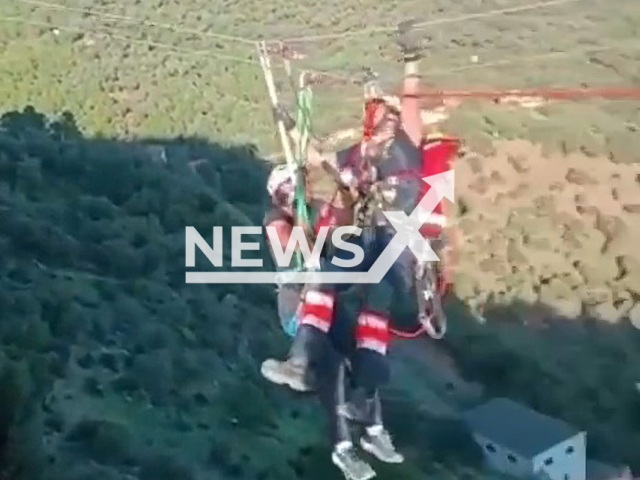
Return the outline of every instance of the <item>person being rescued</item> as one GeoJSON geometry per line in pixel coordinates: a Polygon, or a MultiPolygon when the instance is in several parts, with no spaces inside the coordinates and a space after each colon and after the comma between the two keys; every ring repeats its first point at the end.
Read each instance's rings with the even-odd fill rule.
{"type": "MultiPolygon", "coordinates": [[[[393,187],[392,209],[401,210],[410,215],[419,201],[425,188],[422,177],[448,170],[449,145],[445,139],[423,140],[419,103],[418,50],[402,43],[405,64],[405,77],[400,111],[381,99],[371,100],[367,106],[367,118],[372,121],[366,126],[364,141],[337,153],[323,153],[310,148],[308,160],[309,166],[327,165],[338,173],[342,182],[362,192],[376,180],[393,187]],[[430,171],[426,175],[423,157],[436,160],[427,167],[430,171]]],[[[413,290],[415,260],[411,251],[406,248],[379,284],[369,285],[351,332],[353,348],[348,348],[354,398],[338,406],[339,416],[365,422],[366,430],[360,441],[362,447],[383,461],[395,463],[404,459],[396,450],[382,422],[378,391],[388,380],[390,374],[386,354],[392,335],[404,333],[394,329],[391,316],[392,298],[410,294],[413,290]]],[[[284,361],[266,360],[261,367],[262,375],[273,383],[287,385],[297,391],[312,391],[314,372],[326,359],[327,351],[331,348],[330,331],[335,328],[338,285],[307,285],[298,310],[299,324],[288,359],[284,361]]],[[[396,233],[379,209],[372,212],[370,225],[357,225],[364,228],[363,234],[356,240],[363,248],[366,258],[356,268],[362,271],[368,270],[396,233]]],[[[370,466],[358,458],[348,434],[334,435],[333,462],[351,478],[365,480],[375,475],[370,466]]],[[[286,247],[293,225],[293,218],[286,206],[291,196],[284,193],[286,189],[273,188],[276,208],[266,217],[265,225],[276,227],[279,244],[286,247]]],[[[319,213],[314,227],[350,225],[353,219],[352,205],[345,201],[337,206],[332,202],[314,206],[319,213]]],[[[426,224],[422,231],[428,237],[439,237],[445,224],[446,213],[442,202],[432,215],[424,220],[426,224]]],[[[323,269],[330,271],[339,268],[328,262],[323,269]]],[[[450,282],[446,278],[440,282],[441,289],[450,282]]]]}

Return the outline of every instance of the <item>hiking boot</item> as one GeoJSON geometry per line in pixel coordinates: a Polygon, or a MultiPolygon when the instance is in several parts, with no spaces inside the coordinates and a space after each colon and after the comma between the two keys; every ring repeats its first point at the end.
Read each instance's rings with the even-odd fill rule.
{"type": "Polygon", "coordinates": [[[287,385],[292,389],[299,392],[309,392],[314,390],[307,378],[307,363],[294,358],[290,358],[284,361],[272,359],[268,359],[263,362],[261,366],[261,372],[262,376],[273,383],[280,385],[287,385]]]}
{"type": "Polygon", "coordinates": [[[360,438],[361,447],[366,451],[377,457],[381,461],[387,463],[402,463],[404,459],[403,455],[396,451],[389,434],[380,424],[376,426],[367,428],[365,434],[360,438]]]}
{"type": "Polygon", "coordinates": [[[357,454],[353,446],[350,442],[346,442],[341,445],[337,445],[332,454],[332,462],[340,469],[347,480],[369,480],[375,477],[376,473],[371,466],[357,456],[357,454]]]}

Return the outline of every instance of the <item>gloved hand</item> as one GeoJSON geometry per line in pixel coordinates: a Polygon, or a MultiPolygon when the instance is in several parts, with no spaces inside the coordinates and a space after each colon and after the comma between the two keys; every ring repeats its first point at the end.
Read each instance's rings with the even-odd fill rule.
{"type": "Polygon", "coordinates": [[[290,131],[294,129],[296,125],[295,121],[284,107],[279,105],[274,108],[272,112],[275,123],[282,121],[284,124],[286,130],[290,131]]]}
{"type": "Polygon", "coordinates": [[[363,80],[365,84],[368,83],[376,82],[378,80],[379,76],[378,74],[374,72],[371,68],[367,67],[363,67],[363,80]]]}
{"type": "Polygon", "coordinates": [[[372,98],[380,96],[382,93],[379,84],[379,75],[370,68],[368,67],[363,67],[363,75],[362,80],[364,85],[366,89],[365,97],[369,97],[372,98]]]}
{"type": "Polygon", "coordinates": [[[423,43],[422,38],[417,31],[413,28],[416,23],[417,22],[414,20],[399,22],[396,35],[396,40],[400,48],[405,62],[415,61],[420,59],[422,57],[423,43]]]}

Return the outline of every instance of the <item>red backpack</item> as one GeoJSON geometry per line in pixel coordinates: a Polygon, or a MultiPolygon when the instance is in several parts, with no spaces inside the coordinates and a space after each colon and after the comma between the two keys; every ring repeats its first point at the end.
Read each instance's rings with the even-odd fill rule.
{"type": "MultiPolygon", "coordinates": [[[[452,169],[455,158],[460,148],[460,141],[454,137],[443,137],[433,138],[424,140],[421,147],[422,151],[422,157],[420,177],[422,178],[445,172],[452,169]]],[[[446,219],[444,216],[442,202],[440,202],[433,211],[431,218],[421,229],[422,236],[438,236],[446,223],[446,219]]],[[[431,186],[425,182],[422,182],[422,188],[420,194],[420,199],[428,192],[431,186]]]]}

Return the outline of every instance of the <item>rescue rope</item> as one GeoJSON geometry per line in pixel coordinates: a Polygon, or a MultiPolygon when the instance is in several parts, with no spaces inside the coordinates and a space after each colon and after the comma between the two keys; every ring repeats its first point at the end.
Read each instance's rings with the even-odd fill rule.
{"type": "MultiPolygon", "coordinates": [[[[307,201],[306,186],[306,179],[304,173],[304,169],[307,159],[307,153],[311,132],[312,91],[310,85],[305,84],[305,75],[301,74],[299,89],[296,93],[297,115],[296,121],[300,134],[300,138],[297,143],[296,162],[296,177],[294,198],[297,223],[302,223],[306,229],[310,225],[310,221],[307,201]]],[[[301,270],[304,263],[300,249],[296,249],[296,263],[295,268],[301,270]]]]}
{"type": "MultiPolygon", "coordinates": [[[[281,42],[275,53],[281,56],[284,68],[294,95],[296,110],[296,127],[298,131],[295,148],[295,155],[290,163],[291,175],[293,183],[294,193],[293,206],[295,223],[308,231],[310,224],[307,196],[307,188],[304,170],[307,159],[307,152],[311,134],[311,109],[313,96],[307,72],[301,72],[298,83],[294,81],[291,59],[295,57],[290,49],[281,42]]],[[[300,249],[295,249],[293,271],[303,271],[307,266],[304,261],[300,249]]],[[[269,48],[264,51],[265,56],[269,54],[269,48]]]]}

